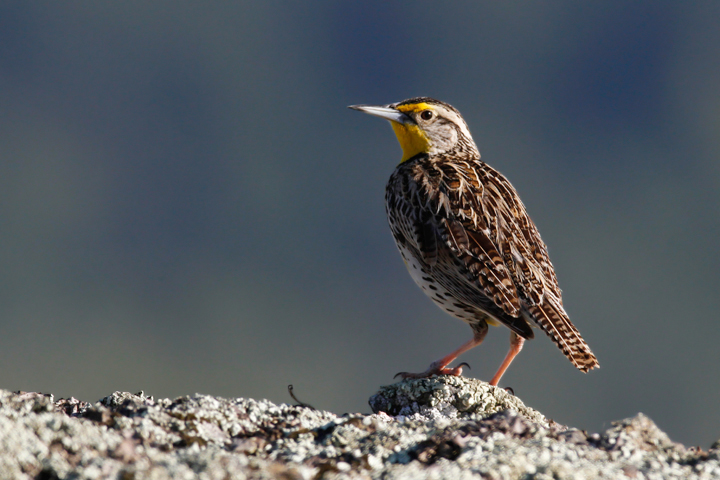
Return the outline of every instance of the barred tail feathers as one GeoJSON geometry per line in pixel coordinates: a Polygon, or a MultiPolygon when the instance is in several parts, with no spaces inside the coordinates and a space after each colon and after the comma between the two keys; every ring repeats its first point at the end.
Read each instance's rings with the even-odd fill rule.
{"type": "Polygon", "coordinates": [[[586,373],[593,368],[599,368],[599,363],[587,344],[570,320],[562,307],[558,306],[552,300],[546,296],[542,304],[530,306],[528,310],[534,321],[553,341],[561,350],[566,357],[580,370],[586,373]]]}

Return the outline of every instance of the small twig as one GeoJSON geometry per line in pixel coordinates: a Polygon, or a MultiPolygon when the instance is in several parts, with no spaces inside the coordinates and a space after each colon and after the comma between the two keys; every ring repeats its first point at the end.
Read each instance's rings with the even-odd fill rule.
{"type": "Polygon", "coordinates": [[[293,390],[293,385],[291,384],[289,385],[288,386],[288,390],[289,394],[297,403],[298,404],[294,406],[300,406],[309,408],[313,410],[317,410],[314,407],[308,404],[301,401],[294,395],[293,390]]]}

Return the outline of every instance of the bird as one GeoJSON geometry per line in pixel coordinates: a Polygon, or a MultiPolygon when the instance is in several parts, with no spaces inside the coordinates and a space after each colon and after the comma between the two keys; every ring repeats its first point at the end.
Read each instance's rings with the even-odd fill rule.
{"type": "Polygon", "coordinates": [[[510,331],[510,347],[498,370],[489,383],[496,386],[527,340],[534,338],[533,328],[539,328],[554,342],[575,367],[585,373],[599,366],[598,361],[564,309],[561,292],[546,246],[515,189],[503,175],[483,161],[466,122],[456,108],[444,102],[428,97],[416,97],[385,105],[352,105],[348,107],[389,121],[400,144],[403,155],[387,183],[385,195],[386,211],[391,232],[409,273],[418,286],[443,310],[469,324],[474,336],[454,351],[434,362],[422,373],[398,372],[403,379],[447,375],[460,376],[465,363],[450,367],[457,357],[482,343],[488,331],[488,325],[508,327],[510,331]]]}

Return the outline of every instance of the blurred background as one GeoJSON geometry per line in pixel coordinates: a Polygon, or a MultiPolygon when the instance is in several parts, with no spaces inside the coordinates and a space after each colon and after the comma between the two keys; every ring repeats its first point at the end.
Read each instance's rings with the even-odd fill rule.
{"type": "MultiPolygon", "coordinates": [[[[261,398],[291,403],[285,387],[292,383],[300,400],[337,413],[370,411],[366,399],[399,371],[419,371],[472,336],[469,327],[439,310],[410,279],[391,239],[384,210],[384,186],[402,153],[387,122],[345,109],[353,103],[385,104],[424,94],[452,103],[464,114],[484,159],[507,176],[519,192],[550,250],[570,315],[603,366],[584,376],[539,331],[502,379],[523,401],[559,422],[596,432],[610,427],[610,422],[644,412],[676,441],[705,448],[720,437],[720,321],[717,310],[720,281],[720,2],[457,2],[439,5],[429,2],[140,2],[2,3],[0,17],[0,388],[42,392],[94,401],[119,389],[167,398],[194,393],[261,398]]],[[[492,329],[483,345],[460,358],[473,366],[467,375],[489,380],[508,349],[508,329],[492,329]]]]}

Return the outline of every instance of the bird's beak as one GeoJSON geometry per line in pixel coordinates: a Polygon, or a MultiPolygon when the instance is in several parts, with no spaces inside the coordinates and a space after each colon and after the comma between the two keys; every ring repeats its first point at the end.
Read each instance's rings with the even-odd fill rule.
{"type": "Polygon", "coordinates": [[[400,124],[406,125],[415,123],[408,115],[389,106],[352,105],[347,108],[356,110],[375,116],[400,124]]]}

